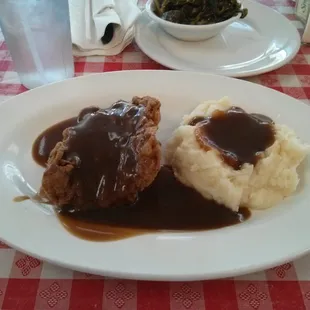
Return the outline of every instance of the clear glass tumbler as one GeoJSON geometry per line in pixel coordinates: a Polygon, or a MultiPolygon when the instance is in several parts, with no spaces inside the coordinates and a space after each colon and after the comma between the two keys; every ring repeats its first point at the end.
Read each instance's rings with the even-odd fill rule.
{"type": "Polygon", "coordinates": [[[20,78],[22,84],[29,89],[39,86],[73,77],[74,71],[69,14],[68,0],[0,0],[0,25],[7,45],[12,57],[14,66],[20,78]]]}

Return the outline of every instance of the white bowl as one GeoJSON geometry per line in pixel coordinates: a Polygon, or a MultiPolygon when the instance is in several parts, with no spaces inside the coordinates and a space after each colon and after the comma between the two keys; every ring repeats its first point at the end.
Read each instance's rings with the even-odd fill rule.
{"type": "Polygon", "coordinates": [[[170,22],[163,19],[157,16],[154,12],[154,5],[153,0],[149,0],[146,4],[145,9],[151,19],[159,24],[167,33],[176,38],[185,41],[200,41],[209,39],[215,36],[225,29],[228,25],[239,19],[241,14],[234,16],[227,20],[218,23],[206,25],[187,25],[170,22]]]}

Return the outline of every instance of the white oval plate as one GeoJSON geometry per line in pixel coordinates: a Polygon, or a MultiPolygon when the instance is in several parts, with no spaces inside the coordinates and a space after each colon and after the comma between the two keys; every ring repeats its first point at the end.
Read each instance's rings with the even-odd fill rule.
{"type": "Polygon", "coordinates": [[[178,125],[183,116],[203,101],[228,95],[234,105],[240,106],[251,112],[265,113],[276,121],[292,127],[304,141],[310,143],[309,121],[310,117],[310,108],[304,104],[283,94],[255,84],[235,79],[197,73],[169,71],[125,71],[92,75],[73,79],[32,90],[15,97],[0,105],[0,197],[1,201],[0,214],[0,238],[10,245],[31,255],[65,267],[96,274],[126,278],[160,280],[188,280],[217,278],[238,275],[269,267],[295,258],[307,252],[310,247],[310,168],[307,162],[303,165],[301,185],[296,195],[287,199],[280,205],[268,210],[254,213],[248,221],[232,227],[202,232],[168,233],[155,233],[112,242],[92,242],[79,239],[66,231],[54,215],[50,215],[37,205],[29,201],[18,203],[12,201],[14,197],[32,188],[38,190],[43,169],[35,164],[31,156],[32,143],[39,133],[52,124],[75,115],[85,106],[97,104],[105,108],[118,99],[130,99],[135,95],[151,95],[159,98],[162,103],[162,120],[160,124],[159,139],[164,143],[178,125]]]}
{"type": "Polygon", "coordinates": [[[300,36],[295,26],[286,18],[272,9],[259,3],[248,0],[244,0],[242,5],[250,11],[245,19],[239,20],[230,25],[219,35],[211,39],[200,42],[185,42],[174,38],[168,34],[155,22],[151,21],[146,12],[143,13],[136,22],[135,40],[142,51],[151,58],[166,67],[179,70],[205,72],[234,77],[245,77],[260,74],[274,70],[289,62],[296,54],[300,46],[300,36]]]}

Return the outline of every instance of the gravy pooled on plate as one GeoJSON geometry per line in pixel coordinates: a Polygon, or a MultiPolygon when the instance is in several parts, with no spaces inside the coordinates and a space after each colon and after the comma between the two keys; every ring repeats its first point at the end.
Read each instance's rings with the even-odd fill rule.
{"type": "Polygon", "coordinates": [[[239,212],[234,212],[212,200],[207,200],[195,190],[185,186],[176,179],[171,168],[163,166],[153,183],[146,189],[140,193],[136,203],[121,205],[115,207],[81,212],[62,212],[58,213],[58,217],[63,226],[69,231],[80,238],[97,241],[102,241],[115,240],[136,235],[153,232],[166,230],[171,231],[196,231],[214,229],[229,226],[240,223],[249,218],[251,212],[246,208],[240,208],[239,212]]]}

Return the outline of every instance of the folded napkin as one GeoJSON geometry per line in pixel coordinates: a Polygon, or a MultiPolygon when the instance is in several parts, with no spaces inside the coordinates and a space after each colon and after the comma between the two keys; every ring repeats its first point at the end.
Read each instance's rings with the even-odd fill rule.
{"type": "Polygon", "coordinates": [[[79,56],[102,55],[118,55],[127,45],[131,43],[134,35],[134,22],[141,12],[137,5],[138,0],[69,0],[70,19],[71,27],[71,33],[73,45],[73,54],[79,56]]]}

